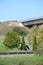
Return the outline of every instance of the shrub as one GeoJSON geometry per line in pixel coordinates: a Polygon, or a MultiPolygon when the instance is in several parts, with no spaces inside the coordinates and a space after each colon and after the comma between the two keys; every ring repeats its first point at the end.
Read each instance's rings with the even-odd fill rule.
{"type": "Polygon", "coordinates": [[[13,47],[18,47],[19,43],[20,43],[20,39],[17,33],[12,31],[10,31],[5,34],[5,38],[3,44],[7,47],[11,49],[15,48],[13,47]]]}

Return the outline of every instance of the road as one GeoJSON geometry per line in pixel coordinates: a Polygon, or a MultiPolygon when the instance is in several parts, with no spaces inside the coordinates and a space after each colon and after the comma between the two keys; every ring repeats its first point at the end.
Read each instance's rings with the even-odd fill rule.
{"type": "Polygon", "coordinates": [[[20,52],[0,52],[0,55],[15,55],[19,54],[17,55],[21,54],[19,55],[26,54],[33,54],[32,50],[31,52],[29,51],[22,52],[24,51],[20,52]]]}

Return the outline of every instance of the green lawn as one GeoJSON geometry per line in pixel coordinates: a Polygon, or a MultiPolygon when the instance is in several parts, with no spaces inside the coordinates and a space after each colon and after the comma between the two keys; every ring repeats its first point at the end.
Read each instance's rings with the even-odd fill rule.
{"type": "Polygon", "coordinates": [[[0,65],[2,64],[3,65],[43,65],[43,56],[0,56],[0,65]]]}

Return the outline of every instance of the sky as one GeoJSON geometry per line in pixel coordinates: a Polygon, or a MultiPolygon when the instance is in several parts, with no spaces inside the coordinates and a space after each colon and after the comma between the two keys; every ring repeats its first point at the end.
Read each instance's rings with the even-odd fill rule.
{"type": "Polygon", "coordinates": [[[8,20],[15,20],[19,21],[29,19],[36,18],[43,17],[43,0],[0,0],[0,21],[2,22],[8,20]]]}

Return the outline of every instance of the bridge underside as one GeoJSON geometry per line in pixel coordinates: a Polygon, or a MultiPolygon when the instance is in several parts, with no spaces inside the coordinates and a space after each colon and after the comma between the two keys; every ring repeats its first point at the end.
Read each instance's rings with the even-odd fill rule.
{"type": "Polygon", "coordinates": [[[37,26],[42,25],[43,23],[39,24],[35,24],[29,25],[25,25],[26,27],[31,28],[36,25],[37,26]]]}
{"type": "Polygon", "coordinates": [[[43,18],[37,18],[35,19],[23,21],[22,22],[23,25],[30,28],[34,26],[34,25],[38,26],[42,24],[43,24],[43,18]]]}

